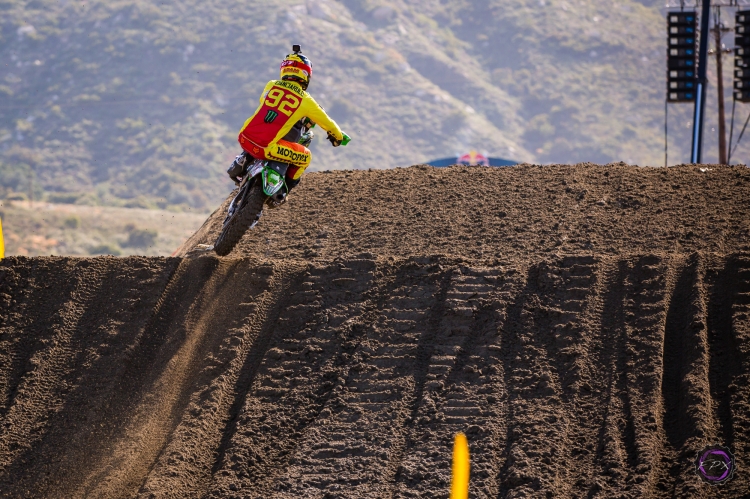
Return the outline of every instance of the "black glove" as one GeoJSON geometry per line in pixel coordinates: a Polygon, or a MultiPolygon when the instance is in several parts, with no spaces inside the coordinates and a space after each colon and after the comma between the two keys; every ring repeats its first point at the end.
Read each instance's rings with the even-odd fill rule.
{"type": "Polygon", "coordinates": [[[330,133],[328,133],[327,138],[331,143],[333,147],[337,147],[341,145],[341,140],[336,139],[335,136],[330,133]]]}

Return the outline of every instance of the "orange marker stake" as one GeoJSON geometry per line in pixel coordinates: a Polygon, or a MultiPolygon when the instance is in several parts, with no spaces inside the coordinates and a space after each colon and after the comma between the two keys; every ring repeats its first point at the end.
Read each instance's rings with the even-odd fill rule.
{"type": "Polygon", "coordinates": [[[466,437],[463,433],[458,433],[455,438],[453,452],[451,492],[450,499],[468,499],[470,464],[468,443],[466,437]]]}

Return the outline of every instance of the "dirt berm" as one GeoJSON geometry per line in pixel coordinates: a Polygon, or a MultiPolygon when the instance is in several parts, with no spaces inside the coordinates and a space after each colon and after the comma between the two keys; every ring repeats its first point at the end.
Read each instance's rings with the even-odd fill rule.
{"type": "Polygon", "coordinates": [[[195,243],[212,242],[223,215],[219,209],[174,258],[6,258],[0,264],[0,497],[61,498],[431,498],[448,496],[452,436],[460,430],[468,435],[472,461],[471,498],[597,498],[748,497],[750,470],[750,168],[717,166],[660,168],[580,165],[503,168],[417,168],[308,174],[285,207],[269,212],[228,258],[186,255],[195,243]],[[737,459],[736,478],[719,488],[701,483],[692,464],[701,447],[718,442],[730,447],[737,459]]]}

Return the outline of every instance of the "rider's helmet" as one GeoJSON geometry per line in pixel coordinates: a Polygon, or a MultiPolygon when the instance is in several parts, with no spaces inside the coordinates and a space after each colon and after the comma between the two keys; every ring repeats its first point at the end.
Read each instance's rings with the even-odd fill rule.
{"type": "Polygon", "coordinates": [[[310,79],[312,75],[312,65],[309,59],[301,53],[301,49],[299,45],[293,45],[293,53],[289,54],[282,62],[280,68],[280,76],[282,80],[289,80],[297,82],[306,90],[309,84],[310,79]]]}

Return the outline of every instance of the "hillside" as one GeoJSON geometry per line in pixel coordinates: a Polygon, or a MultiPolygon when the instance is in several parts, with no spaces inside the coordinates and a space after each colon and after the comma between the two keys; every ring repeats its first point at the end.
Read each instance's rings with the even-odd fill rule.
{"type": "MultiPolygon", "coordinates": [[[[277,73],[278,63],[293,42],[300,42],[316,66],[311,92],[355,139],[350,147],[333,150],[323,141],[314,142],[314,170],[404,166],[474,149],[514,160],[544,163],[624,161],[644,165],[663,165],[664,25],[661,3],[631,0],[608,4],[586,0],[514,0],[501,2],[329,0],[148,2],[143,0],[69,2],[52,0],[1,0],[0,5],[0,187],[0,197],[27,195],[57,203],[102,204],[144,208],[210,209],[223,199],[231,187],[223,172],[237,151],[236,132],[253,109],[263,84],[277,73]]],[[[689,106],[673,106],[671,164],[687,159],[689,106]]],[[[713,122],[707,123],[706,159],[715,158],[713,122]]],[[[750,147],[744,143],[735,157],[744,162],[750,147]]]]}
{"type": "MultiPolygon", "coordinates": [[[[466,432],[472,454],[471,497],[743,498],[749,488],[750,444],[750,243],[749,169],[706,165],[660,169],[582,164],[556,167],[404,169],[309,174],[286,206],[265,216],[236,253],[224,258],[197,254],[176,258],[112,258],[13,257],[0,261],[0,497],[297,498],[445,497],[448,491],[452,435],[466,432]],[[731,447],[740,472],[722,488],[703,484],[695,473],[693,459],[703,446],[717,441],[731,447]],[[344,202],[332,195],[333,186],[344,187],[344,202]]],[[[212,235],[218,215],[214,214],[183,250],[212,235]]]]}
{"type": "Polygon", "coordinates": [[[2,220],[6,255],[31,256],[63,256],[116,255],[169,256],[189,238],[204,221],[206,215],[187,211],[171,211],[152,209],[43,203],[37,202],[0,202],[0,220],[2,220]]]}

